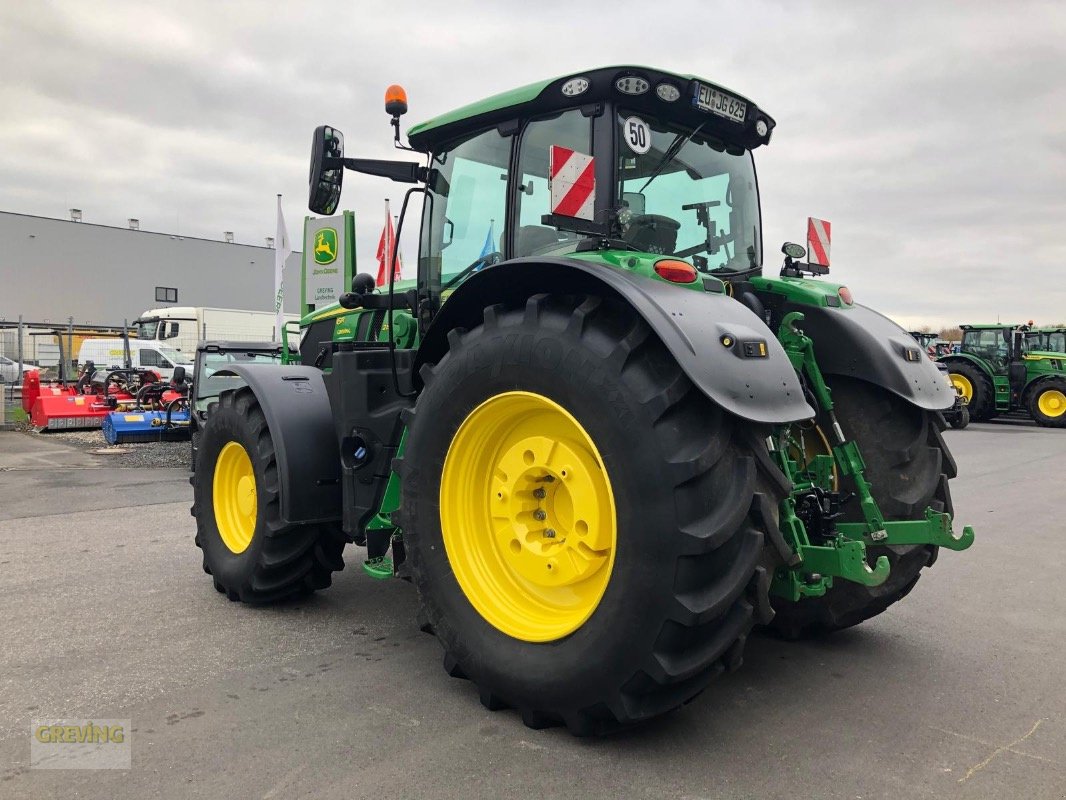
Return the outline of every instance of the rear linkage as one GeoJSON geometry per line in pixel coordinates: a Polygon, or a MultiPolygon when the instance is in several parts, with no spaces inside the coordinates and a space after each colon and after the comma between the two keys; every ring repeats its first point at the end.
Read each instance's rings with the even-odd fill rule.
{"type": "Polygon", "coordinates": [[[790,312],[782,321],[777,335],[795,369],[802,376],[831,424],[834,443],[824,442],[833,455],[814,455],[801,467],[791,456],[792,450],[802,450],[802,443],[796,443],[790,426],[782,428],[767,441],[775,460],[794,484],[792,494],[780,503],[780,530],[794,551],[785,568],[777,570],[771,588],[773,593],[791,601],[824,595],[835,577],[873,587],[886,582],[890,569],[888,558],[879,555],[871,569],[867,557],[866,545],[933,545],[961,552],[974,542],[974,529],[966,525],[958,537],[953,532],[951,515],[926,508],[924,520],[885,521],[864,475],[865,465],[856,442],[847,439],[836,418],[830,390],[815,359],[812,340],[794,325],[805,318],[801,312],[790,312]],[[865,522],[835,522],[843,505],[857,497],[865,522]],[[834,485],[838,476],[851,478],[857,492],[842,494],[834,485]],[[821,543],[812,545],[811,535],[821,543]]]}

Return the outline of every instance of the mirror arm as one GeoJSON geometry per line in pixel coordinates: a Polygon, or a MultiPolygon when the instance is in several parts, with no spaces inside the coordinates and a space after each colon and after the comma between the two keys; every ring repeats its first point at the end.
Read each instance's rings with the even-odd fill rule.
{"type": "Polygon", "coordinates": [[[344,160],[327,158],[325,165],[326,169],[335,168],[336,162],[340,161],[344,167],[357,172],[388,178],[396,182],[411,183],[426,182],[429,172],[427,168],[415,162],[407,162],[383,160],[344,158],[344,160]],[[329,164],[333,161],[333,167],[329,164]]]}

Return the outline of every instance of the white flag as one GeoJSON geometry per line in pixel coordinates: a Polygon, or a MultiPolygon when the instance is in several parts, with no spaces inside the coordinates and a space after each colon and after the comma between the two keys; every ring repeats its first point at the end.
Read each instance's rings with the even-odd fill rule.
{"type": "Polygon", "coordinates": [[[283,214],[280,193],[277,197],[277,223],[275,241],[275,340],[280,342],[283,325],[283,304],[284,282],[283,270],[287,259],[291,252],[290,242],[283,214]]]}

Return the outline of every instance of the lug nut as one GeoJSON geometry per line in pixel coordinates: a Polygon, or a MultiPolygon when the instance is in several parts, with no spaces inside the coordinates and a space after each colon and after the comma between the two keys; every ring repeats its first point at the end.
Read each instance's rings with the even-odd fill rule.
{"type": "Polygon", "coordinates": [[[534,497],[538,499],[542,499],[546,497],[546,493],[545,489],[541,488],[536,488],[533,493],[534,497]]]}
{"type": "Polygon", "coordinates": [[[547,528],[544,533],[545,538],[554,539],[556,536],[556,531],[551,528],[547,528]]]}
{"type": "Polygon", "coordinates": [[[533,512],[533,516],[537,521],[542,521],[546,519],[546,514],[542,509],[538,509],[533,512]]]}

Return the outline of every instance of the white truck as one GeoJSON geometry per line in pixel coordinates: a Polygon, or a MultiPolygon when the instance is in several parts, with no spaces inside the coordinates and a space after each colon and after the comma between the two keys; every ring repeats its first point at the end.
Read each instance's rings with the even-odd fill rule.
{"type": "MultiPolygon", "coordinates": [[[[139,341],[151,340],[163,342],[191,358],[195,355],[197,343],[202,340],[273,341],[280,341],[280,334],[275,338],[275,314],[271,311],[259,311],[221,308],[176,306],[146,310],[133,324],[139,341]]],[[[284,320],[290,331],[290,346],[295,347],[296,325],[288,325],[299,320],[298,314],[285,314],[284,320]]]]}

